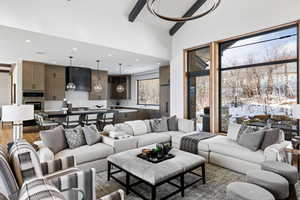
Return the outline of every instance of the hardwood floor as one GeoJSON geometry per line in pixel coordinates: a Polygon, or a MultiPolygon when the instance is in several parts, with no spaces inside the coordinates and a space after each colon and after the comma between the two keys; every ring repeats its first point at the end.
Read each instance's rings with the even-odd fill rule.
{"type": "MultiPolygon", "coordinates": [[[[2,128],[1,124],[0,127],[0,144],[5,146],[9,143],[12,142],[12,125],[7,123],[4,123],[2,128]]],[[[39,140],[39,136],[38,132],[37,127],[24,127],[23,130],[23,138],[27,140],[29,143],[33,143],[34,141],[39,140]]]]}

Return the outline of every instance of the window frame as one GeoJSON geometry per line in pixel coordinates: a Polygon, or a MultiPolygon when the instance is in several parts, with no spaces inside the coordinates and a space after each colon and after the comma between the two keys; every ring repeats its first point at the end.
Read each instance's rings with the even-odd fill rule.
{"type": "MultiPolygon", "coordinates": [[[[160,104],[143,104],[139,103],[139,87],[140,81],[152,80],[156,80],[156,78],[159,82],[159,77],[155,78],[150,78],[146,79],[136,80],[137,82],[137,105],[150,106],[160,106],[160,104]]],[[[159,92],[158,96],[160,99],[160,90],[159,92]]],[[[160,85],[158,82],[159,89],[160,89],[160,85]]]]}
{"type": "MultiPolygon", "coordinates": [[[[262,67],[266,66],[279,64],[296,63],[297,78],[297,104],[299,104],[300,100],[299,81],[300,83],[299,70],[299,50],[300,46],[299,39],[299,26],[300,26],[297,22],[296,24],[293,24],[285,26],[275,29],[265,31],[235,38],[230,40],[223,41],[218,43],[219,48],[218,55],[218,80],[219,78],[218,85],[219,89],[218,90],[218,116],[218,120],[219,132],[222,133],[228,133],[224,131],[222,129],[222,71],[235,70],[248,68],[257,67],[262,67]],[[241,65],[224,68],[222,68],[222,56],[221,45],[228,42],[241,40],[250,38],[266,34],[271,33],[290,28],[291,28],[294,27],[297,29],[297,54],[296,52],[297,57],[295,58],[275,61],[263,62],[252,64],[241,65]]],[[[299,136],[299,120],[296,121],[298,121],[297,126],[297,130],[290,130],[293,132],[297,132],[299,136]]]]}
{"type": "MultiPolygon", "coordinates": [[[[203,49],[208,48],[210,53],[211,53],[211,45],[209,44],[206,45],[200,46],[200,47],[189,50],[186,51],[187,59],[187,67],[186,71],[187,85],[187,115],[188,119],[190,119],[191,113],[190,114],[191,109],[190,100],[191,100],[190,93],[189,94],[191,83],[190,85],[191,78],[196,77],[194,78],[201,77],[209,77],[210,80],[211,69],[211,65],[209,70],[206,70],[194,72],[189,71],[190,61],[189,57],[189,53],[197,51],[201,49],[203,49]]],[[[210,57],[210,62],[212,62],[212,60],[210,57]]],[[[210,91],[209,91],[210,93],[212,92],[210,91]]],[[[210,97],[210,94],[209,95],[210,97]]],[[[211,108],[211,105],[210,106],[211,108]]]]}

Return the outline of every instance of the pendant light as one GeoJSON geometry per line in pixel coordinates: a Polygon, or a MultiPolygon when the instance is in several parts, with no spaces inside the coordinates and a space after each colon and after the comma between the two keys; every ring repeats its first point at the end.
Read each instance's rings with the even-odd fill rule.
{"type": "Polygon", "coordinates": [[[97,76],[98,74],[97,78],[98,78],[97,82],[94,87],[94,90],[97,92],[101,92],[103,89],[103,87],[101,83],[101,80],[99,66],[100,60],[95,61],[97,62],[97,76]]]}
{"type": "MultiPolygon", "coordinates": [[[[124,86],[121,84],[121,80],[120,83],[117,85],[116,90],[117,93],[123,93],[125,90],[124,86]]],[[[121,69],[122,65],[123,64],[119,63],[120,69],[120,76],[122,74],[121,69]]]]}
{"type": "MultiPolygon", "coordinates": [[[[69,82],[66,87],[67,91],[75,91],[76,90],[76,86],[73,82],[69,80],[69,82]]],[[[72,66],[72,61],[73,57],[71,56],[69,56],[70,62],[70,66],[72,66]]]]}

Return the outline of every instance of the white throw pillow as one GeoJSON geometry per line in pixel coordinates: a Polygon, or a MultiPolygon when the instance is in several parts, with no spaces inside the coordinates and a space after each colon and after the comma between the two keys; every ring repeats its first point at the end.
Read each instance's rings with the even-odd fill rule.
{"type": "Polygon", "coordinates": [[[237,141],[241,127],[242,127],[242,125],[235,123],[229,122],[227,136],[229,139],[233,139],[231,140],[237,141]]]}

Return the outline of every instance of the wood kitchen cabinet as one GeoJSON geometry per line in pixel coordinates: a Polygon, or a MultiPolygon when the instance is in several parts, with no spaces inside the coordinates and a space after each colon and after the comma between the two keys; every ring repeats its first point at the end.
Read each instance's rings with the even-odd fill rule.
{"type": "Polygon", "coordinates": [[[129,75],[123,75],[121,76],[109,76],[110,92],[110,99],[121,100],[127,99],[131,99],[131,76],[129,75]],[[123,85],[125,89],[124,92],[120,93],[116,92],[116,89],[119,84],[121,84],[123,85]]]}
{"type": "Polygon", "coordinates": [[[91,77],[91,87],[92,85],[91,91],[89,94],[89,100],[107,100],[108,88],[108,72],[106,71],[102,71],[92,70],[91,77]],[[100,91],[95,91],[94,87],[98,82],[98,81],[100,77],[100,81],[103,87],[103,90],[99,92],[100,91]]]}
{"type": "Polygon", "coordinates": [[[65,67],[52,65],[46,65],[45,69],[46,73],[46,83],[45,96],[45,100],[63,100],[65,97],[65,67]]]}
{"type": "Polygon", "coordinates": [[[24,61],[22,64],[22,87],[24,91],[44,91],[45,89],[45,64],[41,63],[34,62],[28,61],[24,61]]]}

